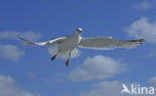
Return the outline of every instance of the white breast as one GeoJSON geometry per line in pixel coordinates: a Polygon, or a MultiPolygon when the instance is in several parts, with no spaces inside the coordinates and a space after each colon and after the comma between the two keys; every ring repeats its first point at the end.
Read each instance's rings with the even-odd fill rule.
{"type": "Polygon", "coordinates": [[[80,41],[80,37],[78,36],[72,36],[70,37],[62,43],[59,45],[59,48],[62,50],[72,50],[77,47],[80,41]]]}

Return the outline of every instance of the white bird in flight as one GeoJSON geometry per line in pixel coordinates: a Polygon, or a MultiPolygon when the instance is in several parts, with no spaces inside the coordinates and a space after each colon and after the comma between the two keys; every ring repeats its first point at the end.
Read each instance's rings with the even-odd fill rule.
{"type": "Polygon", "coordinates": [[[82,30],[81,28],[77,28],[74,33],[68,36],[55,38],[48,41],[40,42],[32,42],[28,40],[27,41],[24,37],[20,37],[21,40],[24,40],[26,45],[34,45],[45,46],[56,45],[47,49],[51,54],[55,55],[50,59],[53,60],[57,57],[66,58],[67,58],[66,65],[67,66],[68,66],[70,58],[73,58],[79,56],[81,52],[77,49],[77,47],[86,48],[101,50],[106,50],[114,48],[130,48],[135,47],[139,45],[142,45],[145,41],[144,39],[132,40],[122,40],[114,39],[111,37],[99,37],[85,38],[80,36],[82,32],[82,30]]]}

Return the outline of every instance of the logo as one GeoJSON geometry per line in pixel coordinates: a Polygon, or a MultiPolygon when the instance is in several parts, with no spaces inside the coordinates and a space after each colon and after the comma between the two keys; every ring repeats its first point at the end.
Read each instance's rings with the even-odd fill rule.
{"type": "Polygon", "coordinates": [[[138,83],[138,85],[131,84],[130,87],[128,87],[124,84],[122,84],[123,90],[122,88],[121,94],[126,94],[124,93],[131,94],[143,94],[150,95],[155,93],[155,91],[154,87],[141,87],[138,83]]]}

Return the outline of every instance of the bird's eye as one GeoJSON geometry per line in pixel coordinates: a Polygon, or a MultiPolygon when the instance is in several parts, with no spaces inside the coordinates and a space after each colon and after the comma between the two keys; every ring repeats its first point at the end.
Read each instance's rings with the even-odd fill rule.
{"type": "Polygon", "coordinates": [[[75,30],[79,32],[82,33],[82,30],[78,28],[78,29],[75,30]]]}

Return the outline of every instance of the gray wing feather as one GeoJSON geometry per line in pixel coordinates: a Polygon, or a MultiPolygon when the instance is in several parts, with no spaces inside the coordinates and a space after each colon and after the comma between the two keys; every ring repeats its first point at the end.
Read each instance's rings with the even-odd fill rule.
{"type": "Polygon", "coordinates": [[[102,37],[88,38],[82,38],[81,36],[81,40],[79,46],[80,47],[84,48],[99,49],[104,50],[108,49],[117,48],[115,47],[122,48],[120,47],[125,48],[130,48],[135,47],[139,45],[142,45],[143,41],[144,43],[145,41],[144,39],[132,40],[120,40],[114,39],[110,37],[102,37]]]}
{"type": "Polygon", "coordinates": [[[44,46],[48,46],[54,44],[58,44],[62,42],[68,38],[66,37],[60,37],[46,41],[42,42],[32,42],[28,40],[23,37],[18,37],[22,40],[26,42],[23,44],[28,45],[35,45],[44,46]]]}

